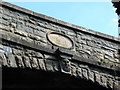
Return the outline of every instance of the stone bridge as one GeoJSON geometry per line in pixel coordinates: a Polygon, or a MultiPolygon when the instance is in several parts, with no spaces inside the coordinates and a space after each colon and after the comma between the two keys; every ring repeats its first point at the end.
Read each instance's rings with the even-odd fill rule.
{"type": "MultiPolygon", "coordinates": [[[[0,62],[2,63],[3,79],[3,88],[11,88],[13,83],[8,80],[15,81],[16,78],[16,83],[21,79],[21,75],[23,75],[24,79],[32,75],[36,78],[40,79],[40,74],[33,74],[37,72],[49,72],[55,77],[53,81],[58,80],[68,80],[73,77],[76,81],[66,87],[72,87],[71,85],[77,82],[81,81],[85,82],[85,83],[78,83],[76,87],[90,87],[95,88],[95,86],[103,88],[107,90],[120,90],[120,63],[118,50],[120,49],[120,43],[119,38],[117,38],[98,32],[68,23],[37,13],[17,6],[11,4],[6,2],[0,2],[0,36],[1,40],[0,45],[0,62]],[[34,73],[30,73],[25,76],[18,71],[26,70],[24,73],[28,71],[34,73]],[[63,75],[61,79],[56,79],[61,75],[63,75]],[[85,84],[88,81],[89,85],[85,84]],[[55,72],[57,76],[53,75],[55,72]],[[20,76],[17,79],[16,76],[20,76]]],[[[45,82],[50,81],[49,75],[48,75],[44,74],[47,78],[45,82]]],[[[51,87],[54,87],[55,83],[50,82],[52,83],[51,87]]],[[[62,87],[64,83],[59,85],[62,87]]],[[[24,83],[25,85],[24,81],[18,84],[24,83]]],[[[41,85],[40,87],[42,87],[42,83],[41,85]]]]}

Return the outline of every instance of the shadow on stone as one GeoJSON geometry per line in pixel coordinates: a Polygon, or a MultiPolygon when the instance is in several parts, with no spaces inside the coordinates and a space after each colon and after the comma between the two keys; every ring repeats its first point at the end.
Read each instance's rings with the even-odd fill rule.
{"type": "Polygon", "coordinates": [[[92,88],[92,90],[94,89],[96,90],[97,88],[101,90],[109,90],[95,83],[93,83],[90,81],[85,80],[77,78],[74,77],[69,75],[58,72],[49,72],[31,69],[19,69],[7,68],[3,68],[2,72],[3,76],[3,89],[6,88],[81,88],[82,90],[84,89],[88,89],[92,88]]]}

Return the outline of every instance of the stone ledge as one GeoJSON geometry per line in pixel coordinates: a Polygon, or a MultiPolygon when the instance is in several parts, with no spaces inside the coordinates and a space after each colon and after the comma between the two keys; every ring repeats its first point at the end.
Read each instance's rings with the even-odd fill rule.
{"type": "Polygon", "coordinates": [[[24,46],[25,47],[31,48],[31,49],[44,52],[52,54],[55,54],[53,55],[60,53],[58,54],[63,55],[67,55],[71,57],[73,61],[77,61],[80,62],[85,63],[96,66],[100,68],[103,68],[109,70],[120,72],[120,65],[119,64],[116,66],[111,67],[110,65],[105,63],[106,64],[100,64],[102,63],[98,64],[100,63],[96,60],[81,58],[83,57],[77,56],[76,57],[75,52],[70,52],[72,51],[68,50],[62,48],[58,49],[60,51],[57,53],[57,49],[52,49],[39,45],[35,44],[31,42],[29,42],[25,40],[21,40],[19,36],[17,35],[12,34],[7,32],[5,33],[1,32],[3,33],[0,33],[0,36],[3,36],[1,37],[0,38],[1,38],[1,39],[10,43],[12,42],[12,43],[24,46]]]}
{"type": "Polygon", "coordinates": [[[37,17],[51,22],[65,27],[72,28],[72,29],[81,31],[85,33],[91,34],[97,37],[99,37],[110,40],[117,42],[120,42],[120,39],[109,35],[98,32],[88,29],[87,29],[83,27],[82,27],[72,24],[59,20],[56,19],[51,17],[40,14],[26,9],[21,7],[19,7],[15,5],[2,1],[3,2],[0,2],[1,5],[2,3],[2,6],[11,8],[12,9],[16,10],[20,12],[24,13],[37,17]]]}

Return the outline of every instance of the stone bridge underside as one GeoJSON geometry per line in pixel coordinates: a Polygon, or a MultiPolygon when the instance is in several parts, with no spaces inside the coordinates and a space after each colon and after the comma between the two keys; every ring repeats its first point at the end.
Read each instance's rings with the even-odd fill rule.
{"type": "Polygon", "coordinates": [[[15,87],[14,83],[17,83],[18,87],[33,87],[32,84],[34,83],[36,87],[74,87],[79,87],[85,88],[85,87],[110,89],[119,90],[120,88],[120,63],[118,49],[119,51],[120,42],[117,38],[88,29],[68,23],[46,16],[37,13],[17,6],[5,2],[1,2],[0,5],[0,36],[1,40],[0,49],[0,62],[2,63],[3,75],[3,88],[11,87],[15,87]]]}

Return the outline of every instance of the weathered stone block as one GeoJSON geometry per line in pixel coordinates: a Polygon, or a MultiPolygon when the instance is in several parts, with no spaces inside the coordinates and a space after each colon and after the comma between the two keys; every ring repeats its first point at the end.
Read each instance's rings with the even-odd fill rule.
{"type": "Polygon", "coordinates": [[[15,30],[16,29],[12,27],[11,26],[8,30],[13,33],[15,30]]]}
{"type": "Polygon", "coordinates": [[[101,75],[101,85],[105,87],[107,87],[107,77],[103,75],[101,75]]]}
{"type": "Polygon", "coordinates": [[[107,59],[109,59],[110,61],[111,57],[105,54],[104,58],[107,59]]]}
{"type": "Polygon", "coordinates": [[[31,23],[34,24],[35,24],[35,21],[30,19],[27,20],[31,23]]]}
{"type": "Polygon", "coordinates": [[[8,66],[7,60],[4,54],[2,53],[0,53],[0,64],[2,64],[4,66],[8,66]]]}
{"type": "Polygon", "coordinates": [[[25,32],[20,30],[15,30],[14,34],[15,33],[19,35],[26,37],[28,36],[28,33],[25,32]]]}
{"type": "Polygon", "coordinates": [[[12,51],[14,55],[20,55],[18,56],[24,55],[24,51],[18,49],[12,48],[12,51]]]}
{"type": "Polygon", "coordinates": [[[91,41],[87,41],[87,45],[90,46],[95,47],[96,44],[95,43],[91,41]]]}
{"type": "Polygon", "coordinates": [[[113,78],[109,78],[111,77],[107,78],[107,87],[112,88],[113,88],[113,82],[114,82],[113,78]]]}
{"type": "MultiPolygon", "coordinates": [[[[3,32],[3,30],[9,32],[10,32],[10,29],[9,28],[11,27],[3,25],[0,24],[0,30],[1,28],[0,32],[3,32]]],[[[1,22],[0,21],[0,23],[1,23],[1,22]]]]}
{"type": "Polygon", "coordinates": [[[84,79],[88,79],[88,70],[86,69],[82,69],[82,75],[84,79]]]}
{"type": "Polygon", "coordinates": [[[120,90],[120,81],[114,81],[114,90],[120,90]]]}
{"type": "Polygon", "coordinates": [[[91,39],[91,37],[86,35],[81,36],[81,39],[84,40],[90,41],[91,39]]]}
{"type": "Polygon", "coordinates": [[[32,57],[40,58],[44,58],[44,57],[40,52],[32,51],[30,53],[32,57]]]}
{"type": "Polygon", "coordinates": [[[39,69],[39,65],[37,59],[38,58],[34,58],[30,57],[30,61],[31,65],[32,68],[39,69]]]}
{"type": "Polygon", "coordinates": [[[71,36],[76,36],[76,33],[72,31],[68,31],[67,34],[71,36]]]}
{"type": "Polygon", "coordinates": [[[30,60],[29,57],[25,56],[22,56],[24,65],[26,66],[24,67],[31,68],[30,60]]]}
{"type": "Polygon", "coordinates": [[[80,42],[79,40],[80,44],[86,44],[86,40],[80,40],[80,42]]]}
{"type": "Polygon", "coordinates": [[[98,55],[97,53],[97,57],[100,59],[104,60],[104,54],[99,53],[98,55]]]}
{"type": "Polygon", "coordinates": [[[21,56],[16,55],[15,58],[17,65],[19,68],[24,68],[24,64],[21,56]]]}
{"type": "Polygon", "coordinates": [[[78,77],[83,78],[82,75],[82,69],[78,67],[76,72],[78,77]]]}
{"type": "Polygon", "coordinates": [[[47,71],[54,71],[53,66],[53,61],[51,60],[45,60],[45,63],[47,71]]]}
{"type": "Polygon", "coordinates": [[[52,55],[44,54],[45,58],[51,60],[57,60],[57,58],[56,57],[52,55]]]}
{"type": "Polygon", "coordinates": [[[118,53],[114,53],[114,58],[120,59],[118,58],[120,58],[120,55],[118,53]]]}
{"type": "Polygon", "coordinates": [[[59,61],[53,61],[53,67],[54,71],[60,71],[60,66],[59,61]]]}
{"type": "Polygon", "coordinates": [[[28,37],[35,40],[39,40],[38,41],[42,39],[38,36],[32,34],[28,34],[28,37]]]}
{"type": "Polygon", "coordinates": [[[40,30],[35,30],[32,32],[36,35],[42,37],[40,38],[45,38],[46,37],[46,33],[45,32],[44,33],[42,29],[42,31],[40,30]]]}
{"type": "Polygon", "coordinates": [[[0,54],[2,53],[6,53],[5,52],[4,50],[0,50],[0,54]]]}
{"type": "Polygon", "coordinates": [[[70,61],[68,59],[64,59],[60,61],[60,62],[61,71],[64,73],[71,74],[71,70],[70,61]]]}
{"type": "Polygon", "coordinates": [[[18,20],[18,18],[16,23],[20,25],[24,25],[25,22],[22,20],[18,20]]]}
{"type": "Polygon", "coordinates": [[[25,30],[28,34],[29,33],[33,34],[34,29],[31,28],[26,26],[22,26],[24,27],[24,32],[25,30]]]}
{"type": "Polygon", "coordinates": [[[81,68],[88,69],[88,65],[81,64],[77,65],[81,68]]]}
{"type": "Polygon", "coordinates": [[[95,79],[94,72],[90,70],[88,70],[88,79],[92,81],[93,83],[95,79]]]}
{"type": "Polygon", "coordinates": [[[95,82],[99,83],[101,86],[101,80],[100,73],[96,72],[94,72],[95,74],[95,82]]]}
{"type": "Polygon", "coordinates": [[[77,67],[76,66],[72,64],[71,67],[71,73],[73,76],[77,76],[77,67]]]}
{"type": "Polygon", "coordinates": [[[16,23],[10,23],[10,27],[16,28],[17,24],[16,26],[16,23]]]}
{"type": "Polygon", "coordinates": [[[5,46],[3,47],[6,54],[12,54],[12,48],[7,46],[5,46]]]}
{"type": "Polygon", "coordinates": [[[38,59],[39,68],[42,70],[46,70],[45,62],[44,59],[38,59]]]}
{"type": "Polygon", "coordinates": [[[3,20],[3,18],[1,23],[6,26],[9,26],[9,21],[3,20]]]}
{"type": "Polygon", "coordinates": [[[9,66],[12,67],[17,67],[17,66],[14,55],[10,54],[8,54],[7,57],[7,61],[9,66]]]}

